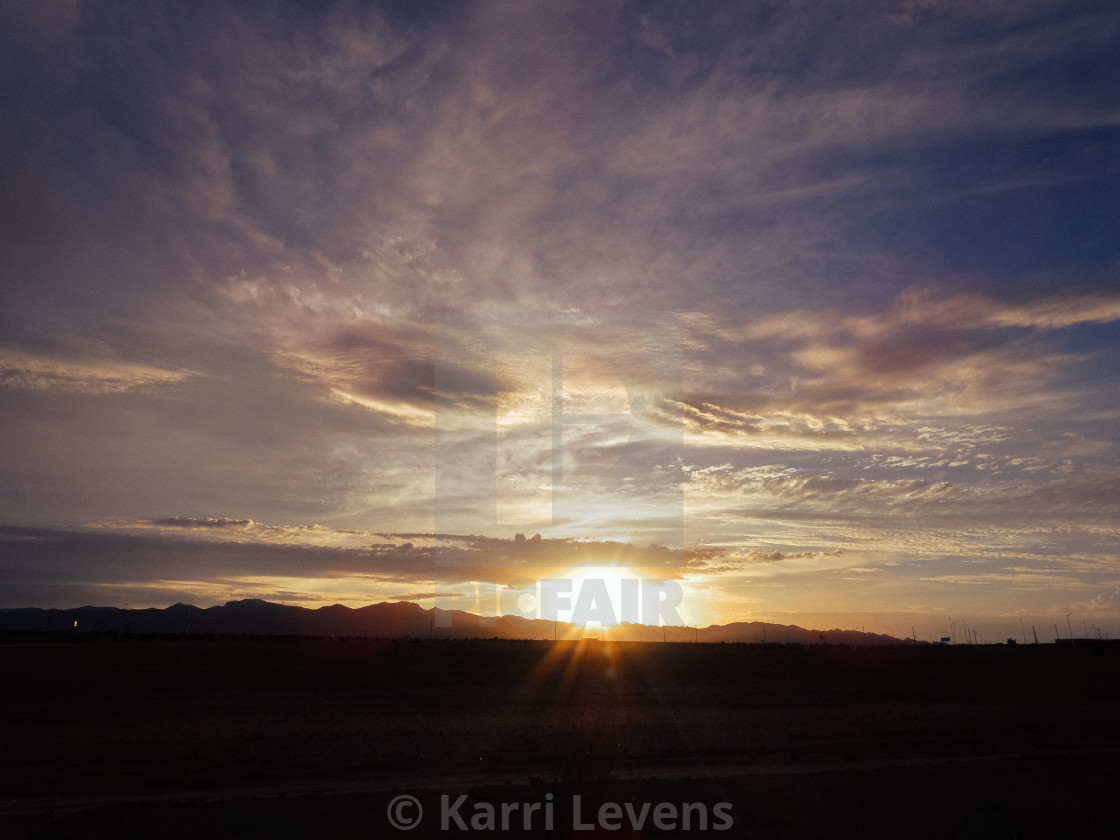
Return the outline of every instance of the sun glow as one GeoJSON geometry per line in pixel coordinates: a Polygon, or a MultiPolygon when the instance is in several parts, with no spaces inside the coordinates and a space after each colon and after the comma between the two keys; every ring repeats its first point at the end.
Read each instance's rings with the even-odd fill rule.
{"type": "Polygon", "coordinates": [[[586,565],[567,568],[557,576],[557,581],[563,584],[569,582],[573,595],[567,615],[563,616],[581,636],[609,636],[611,630],[626,622],[635,622],[637,618],[638,601],[635,595],[644,577],[634,568],[624,565],[586,565]],[[588,612],[596,617],[589,619],[588,612]]]}
{"type": "Polygon", "coordinates": [[[587,565],[567,568],[552,583],[560,595],[560,620],[568,621],[583,634],[607,637],[620,637],[626,627],[639,625],[656,626],[682,623],[677,610],[681,603],[682,591],[679,582],[657,579],[630,565],[587,565]]]}
{"type": "Polygon", "coordinates": [[[571,567],[566,569],[558,575],[558,579],[571,580],[577,587],[589,580],[600,580],[606,582],[608,586],[620,587],[623,580],[645,580],[649,578],[633,567],[626,565],[586,565],[571,567]]]}

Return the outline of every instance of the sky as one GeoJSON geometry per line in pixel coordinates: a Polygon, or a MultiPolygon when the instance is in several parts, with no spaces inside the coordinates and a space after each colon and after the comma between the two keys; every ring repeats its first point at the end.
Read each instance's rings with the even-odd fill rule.
{"type": "Polygon", "coordinates": [[[989,642],[1012,636],[1120,635],[1120,14],[1113,2],[550,2],[12,2],[0,6],[0,607],[208,605],[249,597],[313,606],[405,600],[483,612],[544,580],[636,576],[675,588],[683,624],[762,620],[958,640],[973,627],[989,642]]]}

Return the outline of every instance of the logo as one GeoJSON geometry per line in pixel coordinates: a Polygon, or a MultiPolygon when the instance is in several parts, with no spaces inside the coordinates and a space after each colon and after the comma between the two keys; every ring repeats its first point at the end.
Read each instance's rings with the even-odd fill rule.
{"type": "Polygon", "coordinates": [[[423,817],[423,809],[420,803],[414,796],[403,794],[395,797],[389,804],[387,810],[387,817],[390,824],[398,830],[409,830],[419,825],[423,817]]]}

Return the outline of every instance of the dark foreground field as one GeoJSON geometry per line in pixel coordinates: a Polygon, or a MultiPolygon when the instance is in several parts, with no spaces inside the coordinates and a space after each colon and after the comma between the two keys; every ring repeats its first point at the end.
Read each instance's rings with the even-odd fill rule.
{"type": "MultiPolygon", "coordinates": [[[[466,835],[453,816],[441,832],[441,810],[452,809],[477,836],[674,837],[708,833],[726,837],[1045,837],[1116,829],[1120,749],[1120,655],[1112,649],[1042,646],[868,648],[472,641],[112,638],[76,642],[13,637],[0,644],[2,756],[0,760],[0,837],[438,837],[466,835]],[[390,825],[390,804],[403,792],[415,796],[425,816],[410,832],[390,825]]],[[[415,818],[414,804],[397,802],[397,817],[415,818]]]]}

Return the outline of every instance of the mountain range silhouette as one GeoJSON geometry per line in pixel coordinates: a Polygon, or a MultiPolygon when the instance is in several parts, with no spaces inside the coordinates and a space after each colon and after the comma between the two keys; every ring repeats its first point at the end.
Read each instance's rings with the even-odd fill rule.
{"type": "MultiPolygon", "coordinates": [[[[127,609],[89,606],[67,609],[18,608],[0,610],[0,632],[17,632],[224,635],[396,638],[436,638],[575,639],[585,634],[581,626],[509,615],[490,619],[460,610],[427,609],[408,601],[386,602],[355,608],[337,604],[313,609],[249,598],[207,608],[178,603],[164,609],[127,609]]],[[[915,644],[910,640],[852,630],[809,630],[797,626],[757,622],[739,622],[700,628],[684,627],[655,627],[627,623],[610,630],[611,639],[631,641],[721,642],[874,645],[915,644]]]]}

